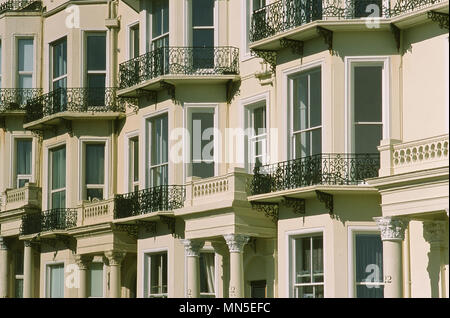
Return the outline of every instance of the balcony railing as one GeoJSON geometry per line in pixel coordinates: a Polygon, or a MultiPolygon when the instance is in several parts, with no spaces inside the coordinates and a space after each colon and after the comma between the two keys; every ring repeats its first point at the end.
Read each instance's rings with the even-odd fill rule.
{"type": "Polygon", "coordinates": [[[317,20],[345,20],[358,19],[370,16],[375,17],[388,18],[419,10],[438,3],[444,2],[446,0],[393,0],[389,1],[379,0],[309,0],[305,1],[301,0],[279,0],[253,12],[250,36],[251,41],[254,42],[317,20]]]}
{"type": "Polygon", "coordinates": [[[26,115],[25,122],[29,122],[41,119],[47,116],[67,111],[70,112],[124,112],[124,105],[116,95],[116,88],[103,88],[60,88],[48,93],[28,101],[26,107],[26,115]]]}
{"type": "Polygon", "coordinates": [[[42,232],[58,230],[65,230],[76,226],[77,222],[77,209],[52,209],[42,212],[43,213],[26,214],[22,216],[22,224],[20,230],[20,234],[23,235],[33,234],[42,232]]]}
{"type": "Polygon", "coordinates": [[[320,154],[311,156],[259,167],[255,167],[253,180],[251,186],[251,191],[253,195],[261,194],[316,185],[356,185],[364,182],[365,179],[370,178],[377,177],[380,166],[380,158],[379,154],[320,154]]]}
{"type": "Polygon", "coordinates": [[[114,218],[117,219],[135,216],[142,215],[154,212],[165,211],[171,211],[183,207],[185,196],[185,187],[177,185],[164,185],[160,186],[157,186],[143,190],[115,196],[114,213],[114,218]]]}
{"type": "Polygon", "coordinates": [[[163,47],[146,53],[119,65],[120,89],[127,88],[163,75],[214,75],[239,74],[239,49],[232,47],[163,47]]]}
{"type": "Polygon", "coordinates": [[[33,183],[26,183],[24,187],[15,189],[6,189],[3,195],[3,199],[4,205],[1,209],[7,211],[26,207],[40,207],[41,203],[41,188],[33,183]]]}
{"type": "Polygon", "coordinates": [[[31,0],[24,0],[20,1],[14,0],[10,0],[4,2],[0,4],[0,13],[2,13],[6,11],[41,11],[42,9],[42,3],[41,1],[31,0]]]}
{"type": "Polygon", "coordinates": [[[27,101],[36,98],[42,94],[42,89],[36,88],[0,88],[0,112],[20,110],[25,110],[27,101]]]}

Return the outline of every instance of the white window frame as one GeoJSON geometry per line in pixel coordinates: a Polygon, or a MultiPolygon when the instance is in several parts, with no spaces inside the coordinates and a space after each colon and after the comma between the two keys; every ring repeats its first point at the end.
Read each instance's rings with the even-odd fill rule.
{"type": "Polygon", "coordinates": [[[390,83],[391,65],[389,56],[348,56],[344,58],[345,68],[345,83],[346,87],[345,92],[345,143],[345,151],[348,153],[355,153],[355,133],[354,128],[355,124],[354,119],[354,88],[352,84],[353,80],[353,74],[355,66],[377,65],[382,66],[382,127],[382,139],[390,139],[390,110],[391,98],[390,83]]]}
{"type": "Polygon", "coordinates": [[[221,147],[220,136],[218,135],[219,129],[219,115],[218,113],[219,109],[218,104],[204,103],[184,103],[183,105],[184,117],[184,122],[183,126],[188,133],[183,135],[183,151],[184,155],[183,176],[184,181],[188,175],[192,177],[192,156],[191,152],[192,120],[192,113],[196,112],[200,112],[211,113],[213,109],[214,117],[214,145],[214,176],[218,176],[219,172],[219,160],[221,153],[221,147]]]}
{"type": "MultiPolygon", "coordinates": [[[[357,234],[376,234],[380,235],[380,231],[378,227],[374,225],[375,226],[349,226],[348,229],[348,241],[347,239],[348,245],[348,298],[356,298],[356,286],[357,284],[355,280],[356,274],[356,258],[355,239],[357,234]]],[[[384,283],[380,284],[376,283],[373,285],[384,285],[384,283]]]]}
{"type": "Polygon", "coordinates": [[[81,32],[82,40],[82,44],[79,52],[81,61],[80,66],[80,82],[82,87],[87,87],[88,82],[87,77],[88,79],[88,74],[105,74],[105,87],[108,87],[110,70],[109,67],[109,54],[108,54],[110,46],[108,34],[108,30],[106,29],[82,29],[81,32]],[[106,67],[105,71],[88,71],[87,66],[88,68],[87,59],[87,37],[90,35],[100,35],[104,34],[106,39],[106,49],[105,53],[106,67]]]}
{"type": "Polygon", "coordinates": [[[126,34],[127,52],[126,51],[127,60],[131,60],[133,58],[132,56],[136,43],[134,43],[134,37],[132,36],[133,28],[134,30],[136,26],[138,26],[139,32],[139,40],[138,38],[139,43],[137,43],[139,46],[139,55],[141,55],[141,50],[140,41],[141,33],[142,33],[140,21],[138,20],[128,24],[126,28],[127,32],[126,34]]]}
{"type": "Polygon", "coordinates": [[[282,103],[287,106],[283,108],[285,113],[281,115],[283,119],[282,125],[285,127],[285,142],[283,143],[286,147],[284,152],[286,155],[285,160],[294,159],[294,154],[292,141],[293,119],[293,100],[292,79],[301,73],[310,71],[316,68],[320,68],[321,76],[321,104],[322,108],[321,113],[322,154],[324,151],[324,136],[327,136],[327,125],[323,125],[326,121],[325,114],[326,116],[327,105],[326,101],[327,84],[325,80],[326,75],[325,62],[324,58],[298,67],[294,67],[286,70],[283,73],[282,88],[288,92],[282,95],[282,103]]]}
{"type": "MultiPolygon", "coordinates": [[[[103,200],[107,199],[109,195],[109,174],[110,158],[109,154],[110,144],[110,137],[81,137],[78,144],[79,162],[78,168],[79,182],[79,188],[78,201],[87,200],[89,198],[84,199],[88,188],[99,188],[103,188],[103,200]],[[86,144],[100,144],[104,142],[104,183],[103,187],[99,187],[98,185],[89,185],[85,184],[85,169],[86,165],[85,160],[86,148],[86,144]]],[[[67,152],[66,155],[67,158],[67,152]]]]}
{"type": "MultiPolygon", "coordinates": [[[[262,104],[265,104],[266,112],[266,133],[264,134],[265,142],[265,160],[263,160],[263,164],[267,164],[269,159],[269,133],[270,121],[269,110],[270,92],[267,92],[241,100],[241,104],[243,109],[243,122],[241,126],[245,131],[250,133],[249,129],[252,122],[251,118],[253,110],[262,106],[262,104]]],[[[247,136],[246,134],[244,144],[245,168],[248,173],[253,173],[254,162],[252,162],[252,147],[250,147],[251,139],[259,138],[263,135],[257,136],[247,136]]]]}
{"type": "Polygon", "coordinates": [[[170,282],[170,269],[171,263],[170,254],[168,248],[158,248],[154,249],[147,249],[142,252],[142,263],[143,269],[141,278],[143,283],[142,288],[142,298],[167,298],[171,295],[170,282]],[[150,289],[149,289],[151,282],[151,264],[150,259],[151,255],[162,254],[167,253],[167,293],[159,294],[152,294],[157,297],[150,297],[150,289]]]}
{"type": "MultiPolygon", "coordinates": [[[[192,12],[192,0],[184,0],[184,11],[185,23],[184,46],[191,47],[193,46],[193,27],[192,22],[193,24],[192,17],[193,17],[192,12]]],[[[213,27],[210,26],[206,27],[196,27],[199,29],[214,29],[214,45],[215,47],[219,46],[220,41],[219,40],[219,32],[218,28],[219,24],[219,0],[211,0],[214,1],[214,12],[213,14],[214,18],[213,24],[214,23],[213,27]]]]}
{"type": "MultiPolygon", "coordinates": [[[[162,116],[166,114],[168,117],[168,146],[169,156],[170,156],[170,142],[171,125],[169,113],[169,109],[166,108],[159,111],[143,116],[141,130],[144,131],[142,138],[139,138],[139,159],[140,163],[139,179],[141,187],[144,186],[144,188],[149,188],[151,183],[150,180],[150,163],[151,159],[150,155],[151,147],[151,130],[150,124],[151,120],[157,117],[162,116]]],[[[170,158],[168,156],[168,184],[170,184],[172,179],[171,179],[170,158]]]]}
{"type": "Polygon", "coordinates": [[[140,161],[141,155],[141,143],[139,131],[137,130],[125,134],[124,142],[125,156],[124,154],[125,172],[125,179],[127,182],[125,186],[124,192],[134,192],[134,186],[137,185],[140,190],[141,178],[140,179],[141,174],[141,159],[140,161]],[[134,154],[132,153],[131,140],[136,138],[138,139],[139,155],[138,161],[139,163],[139,170],[138,181],[136,184],[133,180],[134,172],[132,174],[133,166],[134,154]]]}
{"type": "Polygon", "coordinates": [[[31,163],[31,175],[24,175],[21,177],[29,177],[30,183],[35,182],[35,175],[36,163],[34,159],[36,150],[36,140],[32,135],[28,134],[18,134],[14,133],[11,135],[10,144],[10,177],[9,184],[10,188],[17,188],[18,184],[18,177],[19,177],[16,173],[16,159],[17,155],[16,151],[17,147],[17,139],[31,139],[32,145],[32,155],[31,153],[32,158],[31,163]]]}
{"type": "Polygon", "coordinates": [[[50,43],[49,44],[49,59],[50,63],[49,68],[49,76],[50,82],[49,91],[53,91],[53,84],[58,81],[62,79],[66,78],[66,86],[68,82],[68,72],[69,68],[68,59],[68,51],[66,57],[67,69],[66,74],[56,78],[53,78],[53,74],[54,62],[53,57],[54,59],[53,49],[54,51],[54,44],[58,42],[63,41],[64,38],[66,42],[66,49],[68,44],[67,37],[68,39],[67,35],[64,35],[64,36],[50,43]]]}
{"type": "Polygon", "coordinates": [[[45,270],[44,275],[44,292],[45,298],[50,298],[50,291],[49,287],[51,283],[50,280],[51,279],[50,270],[51,266],[63,265],[64,270],[64,274],[63,287],[64,285],[63,292],[63,299],[65,296],[65,272],[66,268],[65,263],[64,261],[55,261],[53,262],[46,262],[44,265],[45,270]]]}
{"type": "Polygon", "coordinates": [[[327,246],[326,241],[325,228],[321,227],[319,228],[311,228],[293,231],[286,232],[285,237],[285,248],[288,254],[288,262],[286,262],[286,289],[287,287],[286,294],[289,298],[293,298],[295,294],[294,293],[295,286],[294,281],[295,273],[294,240],[297,238],[301,237],[322,236],[323,244],[322,248],[323,250],[323,283],[317,283],[317,285],[324,285],[324,298],[327,298],[327,246]]]}
{"type": "Polygon", "coordinates": [[[12,48],[12,56],[14,56],[14,65],[13,72],[15,79],[14,78],[15,87],[19,88],[19,75],[29,75],[30,72],[22,72],[24,71],[19,72],[19,40],[33,39],[33,70],[31,73],[32,77],[32,88],[36,87],[36,82],[37,62],[37,46],[36,44],[37,40],[37,36],[34,34],[21,34],[19,35],[14,35],[14,45],[12,48]]]}
{"type": "MultiPolygon", "coordinates": [[[[152,121],[160,117],[167,116],[167,123],[169,126],[169,116],[168,112],[166,113],[162,113],[156,116],[151,116],[151,117],[147,119],[147,131],[149,138],[148,137],[149,144],[148,142],[149,147],[147,152],[148,160],[146,164],[148,168],[147,174],[148,178],[147,183],[147,188],[153,187],[156,186],[152,184],[152,170],[161,167],[167,166],[167,170],[169,175],[169,156],[170,151],[169,142],[169,128],[168,131],[167,139],[168,147],[167,162],[154,165],[153,166],[151,161],[152,143],[152,138],[153,140],[152,131],[152,121]]],[[[169,180],[169,176],[168,177],[167,175],[168,179],[169,180]]],[[[169,185],[169,181],[168,182],[169,185]]]]}
{"type": "MultiPolygon", "coordinates": [[[[103,282],[102,289],[102,295],[101,297],[91,296],[89,294],[88,298],[105,298],[106,292],[106,286],[105,282],[107,281],[106,278],[106,268],[107,270],[105,263],[104,263],[100,261],[92,261],[92,263],[98,263],[103,265],[103,269],[102,282],[103,282]]],[[[89,281],[89,286],[91,283],[91,281],[89,281]]],[[[91,269],[89,268],[88,270],[90,271],[91,269]]],[[[87,287],[90,288],[90,287],[91,286],[87,287]]]]}
{"type": "Polygon", "coordinates": [[[169,40],[169,47],[170,45],[170,14],[171,2],[172,1],[168,0],[168,7],[169,27],[169,31],[158,36],[154,38],[153,37],[153,14],[154,16],[153,6],[151,1],[145,4],[146,6],[147,11],[148,15],[148,26],[147,31],[148,29],[147,37],[147,41],[146,47],[147,45],[147,51],[152,51],[154,50],[153,45],[154,42],[167,36],[169,40]]]}

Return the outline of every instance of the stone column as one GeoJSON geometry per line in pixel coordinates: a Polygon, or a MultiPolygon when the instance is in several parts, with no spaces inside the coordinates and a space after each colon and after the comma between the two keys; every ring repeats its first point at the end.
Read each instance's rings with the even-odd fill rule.
{"type": "Polygon", "coordinates": [[[9,265],[8,258],[8,248],[3,237],[0,237],[0,298],[7,298],[8,296],[8,263],[9,265]]]}
{"type": "Polygon", "coordinates": [[[381,232],[381,238],[383,242],[383,270],[385,287],[384,288],[384,298],[403,298],[403,282],[402,249],[402,245],[404,238],[404,233],[408,223],[406,220],[400,218],[388,217],[381,217],[377,218],[374,218],[381,232]]]}
{"type": "Polygon", "coordinates": [[[429,276],[431,287],[431,298],[439,298],[442,292],[439,285],[440,279],[444,279],[444,275],[441,271],[442,267],[441,248],[444,242],[445,226],[444,222],[436,221],[424,221],[423,224],[423,235],[425,239],[430,245],[430,250],[428,254],[428,264],[427,269],[429,276]]]}
{"type": "Polygon", "coordinates": [[[230,254],[230,274],[229,297],[232,298],[244,298],[244,281],[243,258],[243,249],[245,244],[249,241],[250,237],[246,235],[240,234],[225,234],[224,238],[228,246],[230,254]]]}
{"type": "Polygon", "coordinates": [[[32,273],[33,269],[33,253],[31,241],[24,241],[24,268],[23,291],[23,297],[25,298],[29,298],[33,297],[33,277],[32,273]]]}
{"type": "Polygon", "coordinates": [[[121,263],[124,258],[126,254],[125,252],[112,251],[108,251],[104,253],[108,260],[110,268],[110,285],[109,298],[120,298],[121,294],[121,263]]]}
{"type": "Polygon", "coordinates": [[[194,240],[184,240],[183,243],[184,244],[187,258],[187,298],[200,298],[200,275],[199,256],[200,250],[204,245],[204,241],[194,240]]]}
{"type": "Polygon", "coordinates": [[[78,266],[79,272],[79,283],[78,294],[78,298],[86,298],[88,297],[87,278],[87,272],[89,269],[89,265],[91,262],[93,258],[92,256],[84,255],[75,255],[75,260],[78,266]]]}

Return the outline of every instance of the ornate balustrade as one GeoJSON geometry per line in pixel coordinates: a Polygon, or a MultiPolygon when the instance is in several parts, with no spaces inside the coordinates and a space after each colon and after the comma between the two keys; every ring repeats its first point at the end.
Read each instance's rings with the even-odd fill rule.
{"type": "Polygon", "coordinates": [[[123,63],[119,64],[119,85],[120,89],[124,89],[164,75],[216,75],[239,74],[239,49],[232,47],[207,47],[203,48],[187,47],[163,47],[146,53],[123,63]]]}
{"type": "Polygon", "coordinates": [[[116,88],[103,88],[60,88],[36,98],[29,100],[26,105],[26,116],[25,121],[26,123],[44,118],[44,117],[63,112],[90,112],[94,113],[99,112],[125,112],[124,101],[116,96],[116,88]]]}
{"type": "Polygon", "coordinates": [[[380,158],[379,154],[320,154],[259,167],[255,167],[251,188],[252,195],[262,194],[267,193],[316,185],[355,185],[363,183],[365,179],[370,178],[377,177],[380,164],[380,158]]]}
{"type": "Polygon", "coordinates": [[[443,3],[446,0],[393,0],[389,1],[377,0],[312,0],[308,1],[290,0],[279,0],[253,12],[250,36],[251,41],[254,42],[289,30],[302,25],[318,20],[348,20],[364,18],[369,16],[371,17],[390,18],[425,8],[439,3],[443,3]]]}
{"type": "Polygon", "coordinates": [[[36,207],[41,207],[41,188],[36,186],[34,183],[27,183],[24,187],[15,189],[8,189],[3,193],[3,197],[2,201],[4,205],[2,210],[7,211],[31,206],[36,207]]]}
{"type": "Polygon", "coordinates": [[[178,185],[164,185],[160,186],[157,186],[139,191],[124,194],[116,195],[114,201],[114,219],[118,219],[141,215],[148,214],[153,212],[170,211],[183,207],[185,195],[185,187],[178,185]]]}
{"type": "Polygon", "coordinates": [[[83,226],[97,224],[106,222],[110,222],[113,220],[114,208],[114,199],[108,199],[110,200],[105,200],[89,202],[84,202],[79,206],[78,211],[78,219],[77,226],[83,226]]]}
{"type": "Polygon", "coordinates": [[[22,222],[20,230],[20,235],[26,235],[49,231],[61,230],[65,230],[71,228],[76,227],[77,223],[77,209],[68,209],[65,208],[61,209],[53,209],[45,211],[41,213],[26,214],[22,216],[22,222]]]}
{"type": "Polygon", "coordinates": [[[36,98],[42,94],[42,89],[36,88],[26,89],[28,88],[0,88],[0,113],[2,112],[20,110],[25,110],[27,101],[36,98]]]}

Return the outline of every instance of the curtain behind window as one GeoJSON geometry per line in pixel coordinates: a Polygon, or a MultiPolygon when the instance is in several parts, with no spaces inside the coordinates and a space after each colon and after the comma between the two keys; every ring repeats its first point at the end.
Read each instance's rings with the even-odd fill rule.
{"type": "Polygon", "coordinates": [[[85,176],[86,184],[104,184],[104,150],[105,144],[86,144],[86,162],[85,160],[86,168],[86,174],[85,176]]]}
{"type": "MultiPolygon", "coordinates": [[[[356,262],[356,282],[365,282],[373,272],[373,267],[367,267],[375,265],[379,268],[379,276],[370,281],[383,283],[383,261],[382,242],[379,234],[360,234],[355,236],[356,262]]],[[[370,287],[362,285],[357,285],[357,297],[367,298],[365,297],[376,298],[383,298],[383,289],[381,285],[380,288],[370,287]]]]}
{"type": "Polygon", "coordinates": [[[31,140],[17,140],[17,174],[23,175],[27,175],[31,174],[31,160],[32,148],[32,144],[31,140]]]}
{"type": "Polygon", "coordinates": [[[205,293],[215,293],[215,268],[214,257],[215,257],[214,253],[201,253],[200,258],[200,292],[205,293]]]}
{"type": "Polygon", "coordinates": [[[64,266],[65,265],[62,264],[58,265],[54,265],[50,266],[50,289],[49,294],[50,298],[60,298],[64,297],[64,266]]]}

